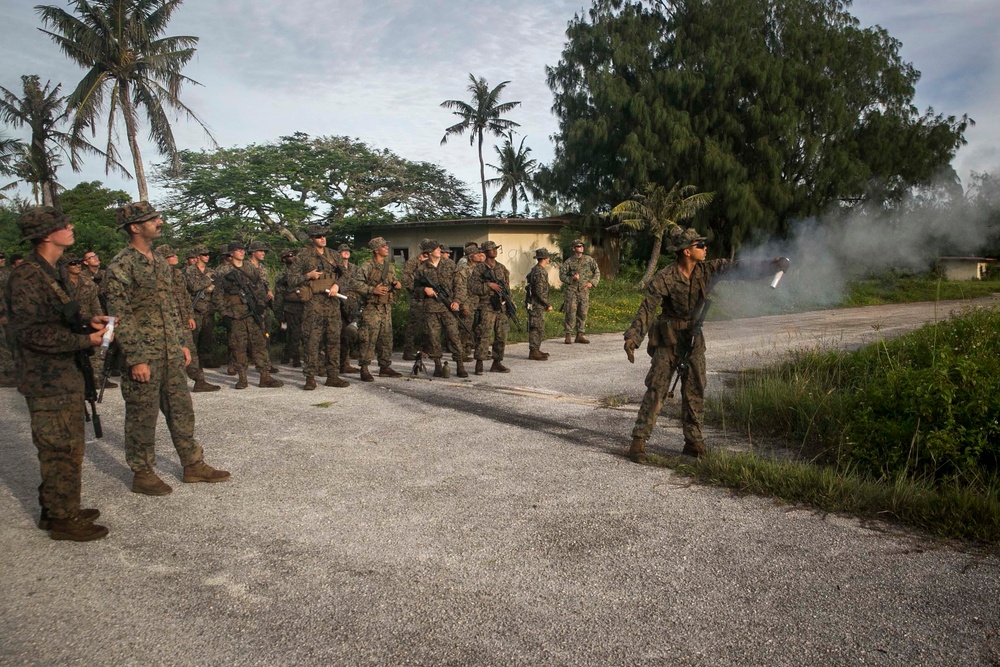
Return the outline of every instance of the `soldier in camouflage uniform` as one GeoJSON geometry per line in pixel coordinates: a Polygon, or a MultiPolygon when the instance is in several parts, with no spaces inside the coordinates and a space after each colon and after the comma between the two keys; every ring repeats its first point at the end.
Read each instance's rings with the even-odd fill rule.
{"type": "Polygon", "coordinates": [[[433,375],[438,378],[443,376],[442,355],[442,331],[445,334],[456,365],[456,375],[461,378],[469,377],[464,365],[464,357],[457,319],[462,304],[468,301],[466,292],[467,286],[460,281],[454,262],[443,259],[440,246],[434,240],[424,240],[419,249],[428,253],[428,259],[419,265],[414,273],[415,293],[423,300],[430,359],[434,359],[435,369],[433,375]],[[440,294],[428,284],[432,283],[441,289],[440,294]],[[448,305],[441,303],[437,297],[443,297],[448,305]]]}
{"type": "Polygon", "coordinates": [[[59,267],[59,258],[74,241],[74,233],[68,217],[50,207],[38,207],[25,212],[18,221],[23,239],[31,241],[35,250],[9,277],[3,300],[9,304],[17,361],[18,389],[25,396],[31,419],[32,440],[38,451],[41,479],[39,498],[41,509],[40,528],[49,530],[51,538],[57,540],[89,541],[106,537],[108,528],[93,523],[101,514],[95,509],[81,509],[82,465],[84,453],[84,383],[79,356],[100,345],[108,318],[98,314],[84,322],[79,306],[67,293],[68,276],[59,267]]]}
{"type": "Polygon", "coordinates": [[[188,252],[188,259],[194,259],[183,270],[184,279],[188,294],[186,298],[191,303],[196,325],[193,336],[199,362],[199,369],[219,367],[212,359],[214,344],[215,314],[216,309],[214,271],[208,267],[209,255],[207,248],[197,245],[188,252]]]}
{"type": "Polygon", "coordinates": [[[401,282],[409,296],[408,319],[404,333],[403,360],[413,361],[416,357],[416,352],[425,345],[424,337],[425,325],[425,314],[423,310],[423,301],[415,289],[413,279],[416,270],[420,263],[426,260],[429,254],[420,250],[417,256],[408,259],[404,265],[401,282]]]}
{"type": "Polygon", "coordinates": [[[528,313],[528,324],[529,360],[546,361],[550,354],[541,352],[540,347],[544,335],[545,323],[545,313],[553,310],[549,302],[549,285],[547,268],[551,260],[548,250],[544,248],[540,248],[535,251],[536,264],[526,277],[526,309],[528,313]]]}
{"type": "Polygon", "coordinates": [[[351,252],[351,246],[345,243],[338,246],[339,264],[343,271],[341,293],[349,298],[340,301],[342,319],[340,349],[340,373],[359,373],[360,369],[350,365],[351,350],[358,344],[358,321],[360,310],[360,305],[358,294],[354,289],[356,271],[358,267],[350,262],[351,252]]]}
{"type": "Polygon", "coordinates": [[[316,375],[324,374],[320,359],[321,348],[325,343],[326,355],[326,387],[348,387],[350,383],[339,376],[340,344],[342,321],[339,295],[344,278],[342,269],[338,262],[339,256],[326,247],[327,242],[325,229],[314,225],[307,231],[311,243],[298,254],[289,272],[288,283],[290,287],[309,291],[312,295],[305,303],[303,322],[303,334],[305,338],[305,361],[303,369],[306,380],[303,390],[316,390],[316,375]]]}
{"type": "Polygon", "coordinates": [[[695,324],[702,315],[715,280],[738,267],[742,268],[741,277],[752,278],[787,269],[788,259],[776,258],[749,267],[744,263],[724,259],[706,260],[707,250],[705,239],[696,230],[677,228],[670,239],[677,261],[656,274],[647,286],[644,298],[629,329],[624,334],[624,347],[629,361],[634,364],[634,353],[647,333],[651,336],[646,350],[652,358],[651,367],[645,379],[646,390],[633,431],[628,457],[639,464],[646,461],[645,447],[668,392],[670,382],[685,349],[690,349],[689,366],[686,372],[681,374],[682,422],[685,443],[682,454],[702,458],[706,453],[702,431],[706,382],[705,343],[703,334],[695,324]],[[661,311],[658,320],[656,313],[658,307],[661,311]]]}
{"type": "Polygon", "coordinates": [[[360,348],[359,360],[361,380],[367,382],[375,381],[368,368],[372,360],[377,358],[380,377],[400,377],[400,373],[391,368],[391,358],[393,345],[392,308],[394,293],[402,288],[402,284],[396,277],[396,268],[389,257],[390,249],[387,241],[381,237],[377,237],[368,242],[374,256],[360,265],[355,274],[354,289],[360,295],[364,303],[358,335],[360,348]]]}
{"type": "Polygon", "coordinates": [[[475,332],[478,342],[475,354],[475,374],[482,375],[484,366],[484,360],[491,354],[492,362],[489,371],[505,373],[511,370],[502,364],[510,325],[500,294],[503,285],[509,289],[510,277],[508,269],[496,260],[499,246],[494,241],[486,241],[480,246],[485,255],[485,261],[476,265],[469,277],[468,291],[479,297],[479,325],[475,332]],[[487,281],[486,275],[491,270],[496,281],[487,281]],[[490,351],[492,339],[492,354],[490,351]]]}
{"type": "Polygon", "coordinates": [[[6,300],[3,296],[6,292],[6,286],[12,269],[6,266],[6,254],[0,251],[0,387],[12,387],[16,386],[14,359],[11,350],[9,323],[6,300]]]}
{"type": "Polygon", "coordinates": [[[282,255],[281,260],[286,269],[276,279],[274,289],[275,296],[274,305],[274,311],[279,322],[285,325],[285,337],[281,362],[290,363],[295,368],[301,367],[302,345],[302,322],[305,304],[304,299],[310,296],[303,297],[303,290],[299,288],[291,288],[288,283],[289,273],[294,262],[296,254],[294,250],[286,250],[282,255]]]}
{"type": "Polygon", "coordinates": [[[266,273],[246,260],[246,249],[241,242],[232,242],[229,247],[231,262],[227,271],[218,273],[219,286],[223,294],[222,315],[229,320],[228,347],[238,378],[235,388],[239,390],[248,388],[247,367],[251,358],[260,376],[258,387],[263,388],[280,388],[284,382],[271,376],[271,365],[264,326],[264,317],[269,290],[266,281],[266,273]]]}
{"type": "Polygon", "coordinates": [[[473,360],[472,354],[476,347],[477,343],[474,332],[476,327],[475,314],[478,310],[480,298],[468,290],[468,280],[476,264],[485,260],[485,255],[475,242],[467,242],[464,247],[464,254],[457,264],[460,279],[466,287],[468,301],[463,303],[459,315],[465,326],[459,328],[465,355],[463,361],[468,362],[473,360]]]}
{"type": "Polygon", "coordinates": [[[572,246],[573,255],[562,262],[559,274],[563,285],[565,318],[564,322],[565,344],[579,343],[588,345],[589,341],[585,336],[586,321],[589,310],[589,291],[601,281],[599,267],[593,257],[584,254],[584,244],[582,239],[575,239],[572,246]]]}
{"type": "Polygon", "coordinates": [[[197,393],[218,391],[222,387],[207,382],[200,362],[200,358],[194,343],[194,337],[197,330],[197,317],[193,309],[188,290],[184,272],[179,265],[179,259],[177,253],[168,245],[164,244],[156,247],[154,252],[167,261],[173,271],[173,287],[179,310],[179,318],[182,328],[186,328],[191,332],[192,344],[190,351],[191,360],[186,369],[187,376],[196,382],[190,391],[197,393]]]}
{"type": "Polygon", "coordinates": [[[110,263],[105,279],[109,310],[117,318],[115,331],[129,371],[123,374],[122,391],[126,406],[124,437],[126,461],[134,473],[132,492],[150,495],[166,495],[173,490],[155,473],[155,430],[159,411],[164,414],[173,443],[183,466],[183,482],[223,482],[230,477],[228,472],[215,469],[203,462],[203,451],[194,436],[194,411],[184,369],[190,361],[191,332],[181,326],[173,282],[175,275],[167,262],[153,253],[153,242],[161,236],[162,217],[148,202],[140,201],[116,210],[118,224],[129,235],[129,243],[110,263]]]}

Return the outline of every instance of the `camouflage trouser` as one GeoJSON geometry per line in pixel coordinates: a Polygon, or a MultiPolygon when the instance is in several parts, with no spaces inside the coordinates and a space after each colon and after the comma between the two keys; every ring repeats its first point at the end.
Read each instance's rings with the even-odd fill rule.
{"type": "Polygon", "coordinates": [[[302,326],[303,320],[304,304],[300,303],[290,303],[286,302],[284,305],[283,317],[287,326],[286,331],[286,336],[283,355],[286,359],[300,359],[302,346],[302,326]]]}
{"type": "Polygon", "coordinates": [[[528,339],[530,351],[539,350],[544,335],[545,323],[545,311],[543,306],[537,304],[533,304],[532,309],[528,311],[528,339]]]}
{"type": "Polygon", "coordinates": [[[352,347],[354,347],[358,340],[358,328],[349,326],[358,319],[360,307],[358,301],[353,297],[349,297],[348,302],[341,302],[341,310],[342,322],[340,340],[340,362],[342,366],[349,360],[352,347]]]}
{"type": "Polygon", "coordinates": [[[80,509],[82,466],[84,454],[84,397],[82,393],[25,399],[30,413],[32,440],[37,449],[41,475],[41,484],[39,488],[39,503],[52,519],[64,519],[74,516],[80,509]]]}
{"type": "MultiPolygon", "coordinates": [[[[705,355],[705,344],[703,336],[699,335],[693,348],[687,373],[681,377],[682,425],[685,443],[700,444],[704,441],[702,431],[704,411],[704,398],[707,379],[705,355]]],[[[668,392],[673,370],[677,362],[675,347],[658,347],[653,351],[651,366],[645,380],[647,390],[644,396],[635,424],[632,435],[645,439],[649,438],[668,392]]]]}
{"type": "Polygon", "coordinates": [[[585,334],[586,321],[589,309],[589,290],[582,288],[577,289],[567,287],[564,291],[564,311],[565,315],[564,324],[564,331],[565,335],[571,335],[575,332],[581,334],[585,334]]]}
{"type": "Polygon", "coordinates": [[[194,437],[195,422],[192,401],[185,375],[182,359],[168,360],[165,356],[149,362],[150,378],[149,382],[139,382],[132,379],[130,371],[122,374],[122,391],[126,406],[124,438],[126,462],[134,472],[154,469],[155,464],[155,432],[158,413],[162,411],[175,448],[183,466],[199,462],[203,459],[202,449],[194,437]]]}
{"type": "MultiPolygon", "coordinates": [[[[14,380],[15,374],[15,364],[11,348],[11,344],[8,340],[8,324],[0,324],[0,379],[14,380]]],[[[1,294],[0,298],[4,298],[1,294]]]]}
{"type": "Polygon", "coordinates": [[[195,313],[196,328],[193,333],[193,336],[198,355],[201,360],[211,360],[213,354],[214,340],[215,318],[214,311],[210,310],[204,313],[195,313]]]}
{"type": "Polygon", "coordinates": [[[474,311],[469,311],[467,315],[459,314],[461,320],[465,323],[465,327],[460,327],[459,331],[464,353],[470,353],[476,348],[476,341],[474,333],[474,311]]]}
{"type": "Polygon", "coordinates": [[[359,330],[360,364],[369,365],[373,359],[377,358],[379,367],[386,368],[390,366],[393,343],[392,332],[391,304],[376,304],[370,301],[365,307],[363,312],[359,330]]]}
{"type": "Polygon", "coordinates": [[[443,356],[442,333],[447,337],[449,346],[452,351],[453,359],[457,362],[462,360],[464,356],[458,323],[455,316],[447,312],[434,311],[426,313],[426,322],[428,337],[429,357],[438,361],[443,356]]]}
{"type": "Polygon", "coordinates": [[[257,324],[253,317],[249,316],[240,320],[232,320],[228,336],[228,341],[230,357],[237,372],[245,372],[251,359],[257,371],[267,371],[270,367],[269,355],[267,349],[267,342],[263,331],[257,324]]]}
{"type": "Polygon", "coordinates": [[[476,330],[477,345],[475,355],[475,360],[486,360],[489,356],[492,339],[492,360],[497,361],[502,361],[504,357],[505,346],[509,331],[509,321],[506,314],[502,312],[497,312],[488,307],[479,309],[480,317],[479,325],[476,330]]]}
{"type": "Polygon", "coordinates": [[[317,294],[306,303],[303,316],[304,355],[303,373],[307,376],[328,375],[339,376],[340,342],[342,321],[338,299],[322,294],[317,294]],[[326,369],[320,368],[320,353],[325,341],[326,369]]]}
{"type": "Polygon", "coordinates": [[[426,345],[426,341],[423,340],[426,325],[425,321],[426,317],[425,308],[422,300],[411,297],[409,305],[409,312],[406,329],[404,335],[404,354],[411,355],[426,345]]]}

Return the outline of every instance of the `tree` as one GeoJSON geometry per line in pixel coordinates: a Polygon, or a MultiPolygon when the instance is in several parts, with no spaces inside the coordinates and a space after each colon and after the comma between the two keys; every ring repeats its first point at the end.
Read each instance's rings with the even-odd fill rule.
{"type": "Polygon", "coordinates": [[[379,150],[347,137],[314,137],[298,132],[272,143],[221,149],[211,152],[181,152],[181,173],[174,176],[168,164],[156,172],[155,179],[171,192],[164,207],[171,212],[171,218],[184,233],[205,243],[212,239],[251,238],[262,235],[296,244],[306,225],[323,224],[348,236],[356,224],[387,223],[398,219],[467,217],[476,205],[463,184],[435,164],[407,161],[387,150],[379,150]]]}
{"type": "Polygon", "coordinates": [[[66,102],[74,114],[73,133],[79,135],[86,126],[94,129],[108,102],[106,168],[109,173],[117,161],[115,125],[119,116],[124,124],[141,200],[148,200],[147,182],[138,140],[138,110],[144,110],[151,138],[160,154],[167,156],[174,170],[180,169],[179,154],[167,113],[170,108],[199,123],[214,144],[206,125],[178,98],[183,83],[199,84],[180,72],[194,55],[198,38],[192,36],[160,37],[182,0],[70,0],[74,14],[54,6],[36,6],[43,22],[51,31],[42,29],[70,59],[88,70],[66,102]]]}
{"type": "Polygon", "coordinates": [[[491,203],[491,208],[496,209],[504,199],[509,196],[511,204],[511,216],[517,216],[519,198],[527,204],[529,200],[528,191],[534,196],[539,196],[539,192],[534,183],[533,174],[537,166],[537,161],[529,157],[532,149],[524,147],[524,137],[516,149],[513,144],[513,132],[509,132],[502,147],[495,147],[500,165],[488,165],[499,173],[499,177],[487,180],[486,186],[499,188],[491,203]]]}
{"type": "Polygon", "coordinates": [[[68,120],[69,113],[65,106],[65,97],[59,95],[60,85],[51,88],[51,81],[42,86],[37,75],[22,76],[23,97],[19,97],[8,89],[0,87],[0,120],[15,128],[28,127],[31,133],[30,142],[26,145],[9,144],[6,149],[8,157],[2,167],[3,171],[31,184],[36,193],[36,202],[40,193],[42,205],[56,206],[58,188],[55,173],[60,163],[59,154],[68,156],[71,168],[75,171],[81,170],[80,153],[89,152],[104,156],[102,152],[78,135],[61,130],[59,126],[68,120]]]}
{"type": "Polygon", "coordinates": [[[520,101],[500,103],[499,99],[503,90],[510,81],[504,81],[491,90],[485,78],[477,78],[470,73],[469,78],[471,82],[467,89],[471,94],[471,103],[459,100],[448,100],[439,105],[444,108],[451,109],[453,114],[459,117],[461,121],[447,128],[440,144],[445,145],[450,135],[460,135],[470,131],[470,147],[478,140],[478,152],[482,189],[482,216],[486,217],[487,203],[485,168],[483,153],[484,135],[488,132],[496,136],[501,136],[506,132],[520,125],[502,116],[520,105],[520,101]]]}
{"type": "Polygon", "coordinates": [[[125,244],[126,238],[118,228],[115,209],[130,202],[132,197],[125,191],[108,189],[99,181],[80,183],[62,193],[60,199],[63,211],[71,215],[75,230],[75,239],[74,251],[81,255],[88,250],[94,250],[104,259],[105,265],[125,244]]]}
{"type": "Polygon", "coordinates": [[[605,210],[647,183],[692,183],[716,196],[700,216],[722,250],[735,247],[752,233],[783,234],[792,220],[818,214],[829,208],[877,198],[899,200],[912,185],[928,181],[963,143],[969,118],[917,113],[912,103],[919,72],[899,57],[900,43],[879,27],[861,29],[846,0],[596,0],[586,17],[574,17],[560,63],[546,70],[559,121],[554,162],[539,173],[543,189],[579,203],[583,211],[605,210]]]}
{"type": "Polygon", "coordinates": [[[713,193],[697,193],[697,188],[692,185],[682,186],[676,182],[669,191],[658,185],[645,185],[644,192],[618,204],[611,213],[621,226],[636,231],[645,231],[652,236],[654,243],[641,284],[646,285],[653,276],[661,251],[664,236],[674,228],[678,227],[680,221],[692,218],[701,209],[712,202],[713,193]]]}

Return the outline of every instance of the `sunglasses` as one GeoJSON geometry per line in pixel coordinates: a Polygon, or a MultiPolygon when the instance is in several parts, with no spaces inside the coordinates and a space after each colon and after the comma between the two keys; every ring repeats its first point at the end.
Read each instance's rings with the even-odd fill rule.
{"type": "Polygon", "coordinates": [[[67,266],[77,266],[82,265],[82,261],[71,261],[67,263],[67,266]]]}
{"type": "Polygon", "coordinates": [[[707,248],[707,244],[703,241],[699,241],[693,245],[694,248],[701,249],[705,249],[707,248]]]}

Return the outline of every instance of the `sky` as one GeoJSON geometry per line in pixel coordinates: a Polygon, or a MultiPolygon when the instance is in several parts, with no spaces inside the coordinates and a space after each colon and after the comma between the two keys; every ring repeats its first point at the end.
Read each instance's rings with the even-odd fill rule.
{"type": "MultiPolygon", "coordinates": [[[[544,68],[558,64],[568,22],[591,6],[588,0],[508,0],[502,4],[468,0],[369,0],[363,3],[338,0],[188,0],[176,12],[166,34],[199,36],[198,51],[184,73],[202,85],[183,88],[181,99],[202,118],[221,147],[269,142],[298,131],[315,136],[347,135],[411,160],[437,163],[468,183],[474,197],[479,190],[478,156],[465,135],[439,145],[446,128],[458,120],[439,104],[448,99],[467,99],[468,75],[486,78],[491,87],[509,80],[501,100],[522,102],[508,117],[520,124],[519,133],[540,164],[553,159],[552,135],[558,130],[544,68]]],[[[857,0],[850,10],[866,26],[878,24],[902,42],[901,56],[923,74],[915,98],[916,107],[950,115],[968,114],[975,122],[953,164],[966,184],[971,171],[1000,172],[1000,4],[994,0],[857,0]]],[[[21,74],[38,74],[43,81],[61,82],[67,95],[83,75],[38,28],[37,0],[0,0],[0,86],[19,94],[21,74]]],[[[58,177],[66,187],[94,179],[137,195],[136,183],[105,174],[101,158],[88,158],[80,174],[63,167],[58,177]]],[[[179,118],[173,125],[181,149],[210,148],[210,143],[198,124],[179,118]]],[[[146,143],[145,165],[162,161],[146,143]]],[[[483,147],[486,162],[498,163],[492,146],[483,147]]],[[[120,145],[123,163],[132,163],[123,139],[120,145]]],[[[156,200],[159,191],[151,184],[151,199],[156,200]]],[[[65,6],[62,0],[49,0],[48,4],[65,6]]]]}

